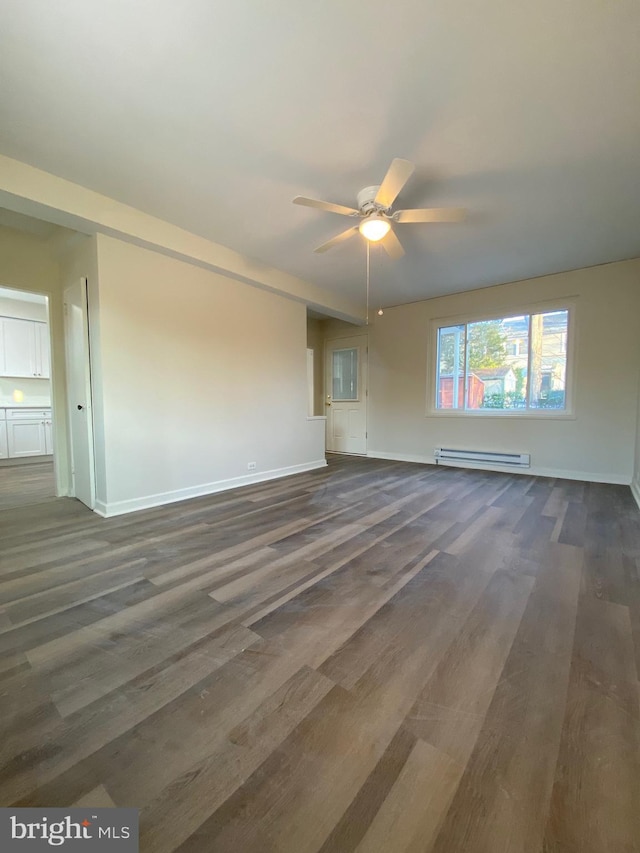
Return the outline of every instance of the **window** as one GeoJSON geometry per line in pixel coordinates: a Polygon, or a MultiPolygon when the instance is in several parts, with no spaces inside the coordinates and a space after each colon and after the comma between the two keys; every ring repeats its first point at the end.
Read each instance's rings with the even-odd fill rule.
{"type": "Polygon", "coordinates": [[[332,398],[337,401],[354,401],[358,399],[358,348],[353,348],[333,350],[332,375],[333,379],[332,398]]]}
{"type": "Polygon", "coordinates": [[[567,346],[569,327],[569,309],[559,310],[505,317],[438,327],[437,332],[436,409],[470,412],[490,410],[496,412],[567,411],[567,346]]]}

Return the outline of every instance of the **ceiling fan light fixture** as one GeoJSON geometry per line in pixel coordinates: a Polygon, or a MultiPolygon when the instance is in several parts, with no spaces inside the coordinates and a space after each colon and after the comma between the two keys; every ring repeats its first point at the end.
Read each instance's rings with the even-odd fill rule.
{"type": "Polygon", "coordinates": [[[366,218],[360,223],[359,228],[360,233],[370,242],[376,242],[384,238],[390,232],[390,222],[379,214],[373,214],[366,218]]]}

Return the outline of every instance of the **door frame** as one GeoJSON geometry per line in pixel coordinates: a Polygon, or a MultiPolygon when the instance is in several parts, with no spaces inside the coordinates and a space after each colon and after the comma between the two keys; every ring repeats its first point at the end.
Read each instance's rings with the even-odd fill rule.
{"type": "Polygon", "coordinates": [[[341,451],[332,451],[328,449],[329,440],[330,416],[326,416],[325,429],[325,447],[327,452],[343,453],[347,455],[368,455],[368,410],[369,392],[368,388],[369,378],[369,336],[367,331],[357,332],[349,334],[338,334],[324,340],[323,351],[323,385],[323,398],[326,414],[327,398],[333,395],[326,393],[330,390],[329,375],[327,368],[329,346],[342,340],[350,340],[357,338],[363,338],[364,354],[363,362],[360,366],[360,377],[363,395],[363,406],[365,425],[365,448],[363,454],[351,454],[341,451]]]}

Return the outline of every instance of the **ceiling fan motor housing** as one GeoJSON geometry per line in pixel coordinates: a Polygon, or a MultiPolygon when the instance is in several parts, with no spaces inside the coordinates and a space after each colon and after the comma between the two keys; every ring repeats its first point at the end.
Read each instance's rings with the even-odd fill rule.
{"type": "Polygon", "coordinates": [[[378,210],[383,210],[380,205],[375,205],[375,198],[380,186],[378,185],[363,188],[357,195],[357,202],[358,208],[362,213],[366,215],[378,210]]]}

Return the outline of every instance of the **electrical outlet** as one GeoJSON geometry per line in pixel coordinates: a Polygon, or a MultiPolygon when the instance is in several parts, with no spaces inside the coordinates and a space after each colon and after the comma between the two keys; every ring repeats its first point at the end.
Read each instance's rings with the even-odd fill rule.
{"type": "Polygon", "coordinates": [[[257,464],[254,460],[254,462],[248,462],[247,467],[248,470],[255,470],[257,466],[257,464]]]}

